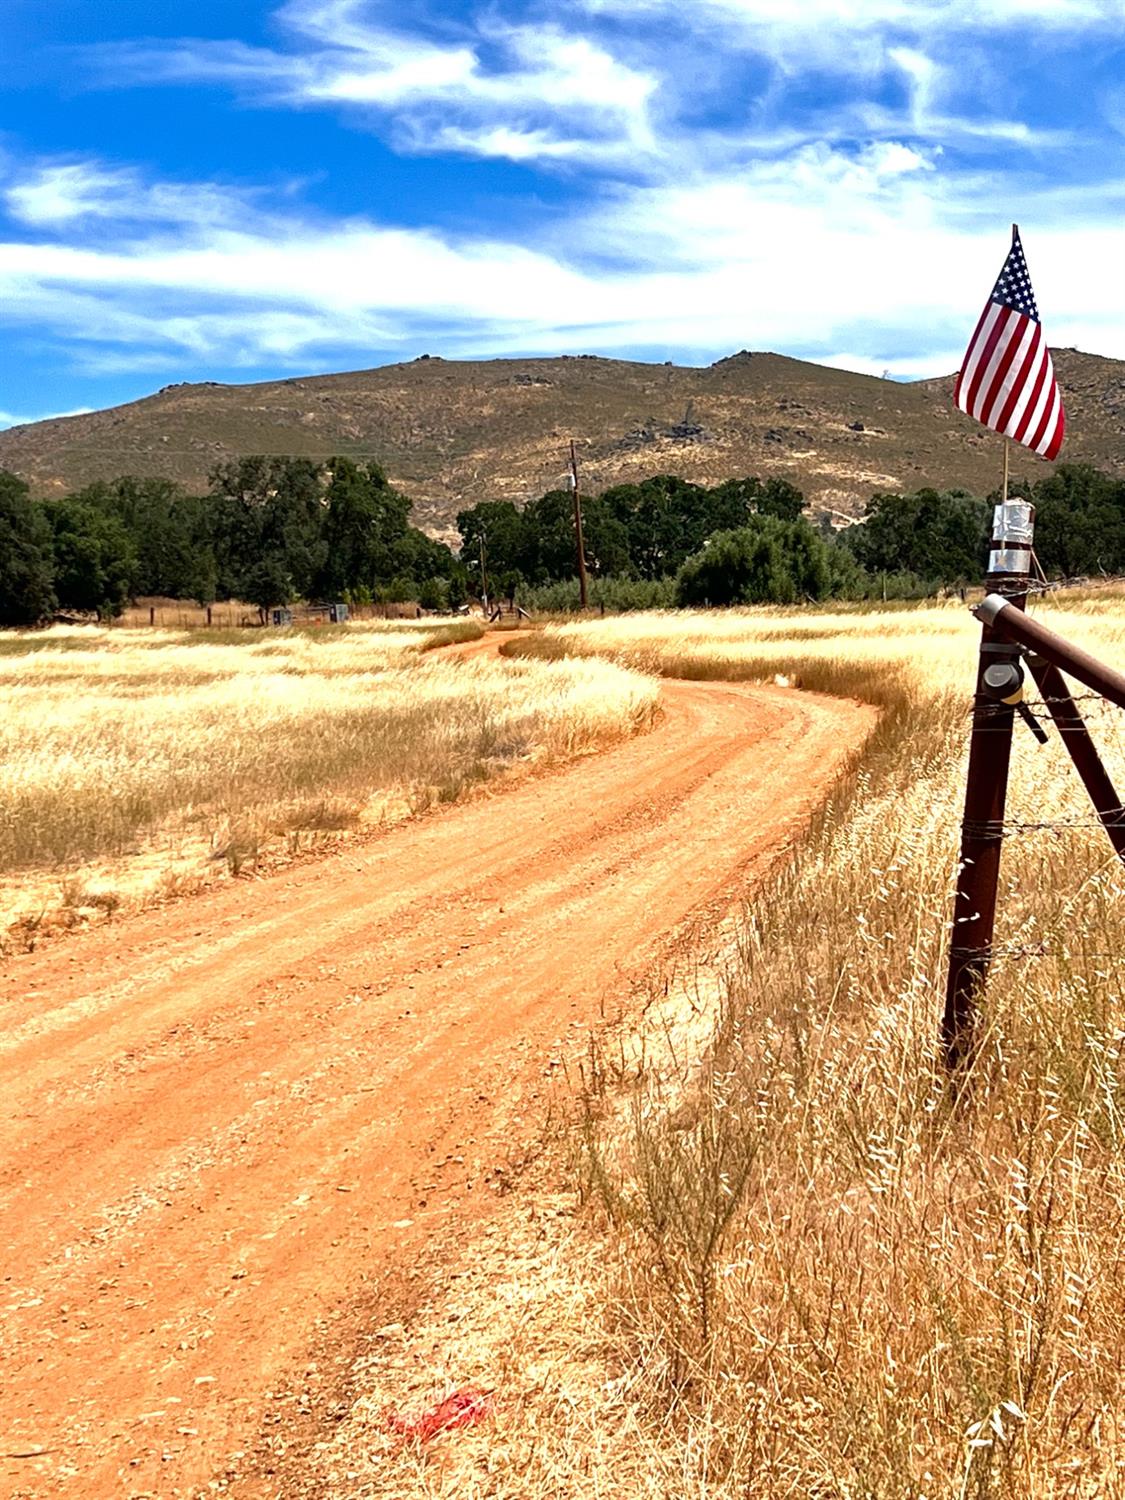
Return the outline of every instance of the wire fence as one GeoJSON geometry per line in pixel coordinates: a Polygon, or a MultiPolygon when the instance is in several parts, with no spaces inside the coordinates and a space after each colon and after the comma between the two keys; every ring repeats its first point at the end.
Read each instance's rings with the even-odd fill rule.
{"type": "Polygon", "coordinates": [[[1079,916],[1089,892],[1110,890],[1114,907],[1118,905],[1125,876],[1125,803],[1119,799],[1125,786],[1125,710],[1095,690],[1069,691],[1068,683],[1062,692],[1040,689],[1015,704],[978,694],[966,708],[974,736],[1014,735],[1012,773],[1000,817],[966,817],[961,825],[963,857],[959,884],[972,864],[999,857],[998,845],[1011,840],[1042,840],[1058,852],[1014,861],[1002,905],[1007,907],[1008,936],[989,933],[983,943],[968,924],[960,943],[955,921],[952,952],[956,962],[981,975],[996,966],[1029,965],[1071,971],[1093,965],[1101,977],[1119,985],[1125,947],[1107,947],[1105,939],[1115,942],[1120,928],[1117,921],[1097,920],[1096,932],[1084,932],[1079,916]],[[1041,886],[1062,903],[1053,917],[1047,915],[1035,893],[1041,886]],[[1103,778],[1100,801],[1088,780],[1091,760],[1103,778]],[[1063,883],[1048,874],[1048,859],[1056,870],[1062,861],[1063,883]],[[1034,732],[1038,745],[1021,728],[1020,719],[1034,732]],[[1069,886],[1072,896],[1060,896],[1069,886]]]}
{"type": "MultiPolygon", "coordinates": [[[[110,623],[115,628],[215,629],[219,630],[259,628],[273,618],[267,611],[265,619],[256,606],[237,601],[198,606],[180,600],[158,599],[139,599],[110,623]]],[[[364,604],[348,606],[348,620],[386,620],[419,618],[425,613],[415,601],[364,604]]],[[[287,623],[298,626],[320,626],[330,622],[329,606],[294,605],[286,607],[287,623]]]]}

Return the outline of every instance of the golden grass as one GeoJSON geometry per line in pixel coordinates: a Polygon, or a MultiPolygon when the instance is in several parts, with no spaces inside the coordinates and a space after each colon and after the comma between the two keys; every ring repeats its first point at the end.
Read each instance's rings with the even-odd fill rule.
{"type": "Polygon", "coordinates": [[[426,648],[481,634],[472,623],[395,622],[267,633],[128,631],[75,627],[0,636],[0,928],[19,918],[34,932],[41,911],[107,909],[134,897],[136,880],[149,893],[199,880],[202,870],[223,863],[233,874],[273,851],[346,827],[369,825],[426,807],[517,766],[578,752],[644,724],[654,711],[654,684],[602,662],[544,663],[446,659],[426,648]]]}
{"type": "MultiPolygon", "coordinates": [[[[777,612],[637,617],[561,628],[531,643],[536,651],[604,652],[618,662],[698,677],[774,678],[877,701],[886,709],[880,727],[791,860],[752,902],[716,1002],[709,1044],[692,1059],[650,1031],[616,1068],[624,1087],[587,1089],[585,1179],[613,1248],[597,1281],[604,1349],[618,1348],[646,1451],[646,1494],[769,1497],[1103,1496],[1125,1494],[1125,1095],[1123,1091],[1125,879],[1085,801],[1056,735],[1044,750],[1018,725],[1009,818],[1074,826],[1013,837],[1005,848],[998,961],[988,993],[986,1035],[968,1097],[954,1106],[936,1049],[977,628],[960,606],[888,612],[777,612]]],[[[1113,661],[1125,658],[1125,610],[1105,598],[1050,603],[1051,625],[1113,661]]],[[[1119,787],[1125,784],[1125,743],[1120,714],[1086,705],[1119,787]]],[[[605,1466],[601,1486],[575,1481],[573,1493],[621,1494],[605,1466]]]]}

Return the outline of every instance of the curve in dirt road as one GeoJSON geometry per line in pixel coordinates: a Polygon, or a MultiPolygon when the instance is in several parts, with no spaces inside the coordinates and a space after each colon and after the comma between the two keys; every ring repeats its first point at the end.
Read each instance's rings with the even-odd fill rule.
{"type": "Polygon", "coordinates": [[[567,1038],[627,1002],[632,987],[706,918],[726,913],[811,808],[875,718],[865,706],[788,691],[718,683],[666,682],[661,722],[649,733],[508,788],[403,824],[370,842],[261,880],[241,881],[9,961],[0,977],[0,1253],[0,1488],[9,1496],[196,1496],[255,1436],[269,1397],[380,1266],[421,1254],[432,1228],[485,1212],[489,1183],[532,1128],[536,1092],[567,1038]]]}

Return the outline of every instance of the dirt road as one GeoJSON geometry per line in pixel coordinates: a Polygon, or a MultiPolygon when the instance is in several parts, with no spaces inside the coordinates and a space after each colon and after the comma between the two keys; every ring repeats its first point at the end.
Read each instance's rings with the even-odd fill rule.
{"type": "Polygon", "coordinates": [[[653,732],[498,793],[403,824],[370,843],[261,880],[245,880],[9,961],[0,979],[0,1495],[183,1496],[200,1494],[236,1451],[250,1447],[279,1385],[291,1383],[370,1273],[422,1254],[430,1230],[483,1212],[499,1174],[532,1128],[536,1091],[564,1048],[695,924],[730,907],[824,786],[873,718],[860,706],[785,691],[716,684],[667,683],[663,719],[653,732]]]}

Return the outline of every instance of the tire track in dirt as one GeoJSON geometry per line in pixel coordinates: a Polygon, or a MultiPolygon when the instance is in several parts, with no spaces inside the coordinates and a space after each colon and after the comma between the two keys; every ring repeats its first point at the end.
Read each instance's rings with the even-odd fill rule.
{"type": "MultiPolygon", "coordinates": [[[[873,711],[850,702],[740,684],[665,682],[662,720],[651,732],[497,792],[398,826],[374,841],[260,880],[240,881],[10,961],[0,975],[0,1491],[9,1496],[195,1496],[255,1437],[270,1395],[381,1266],[424,1253],[427,1233],[485,1211],[489,1175],[531,1132],[537,1092],[560,1045],[623,1004],[652,964],[746,892],[873,723],[873,711]]],[[[488,638],[459,654],[495,649],[488,638]]]]}

